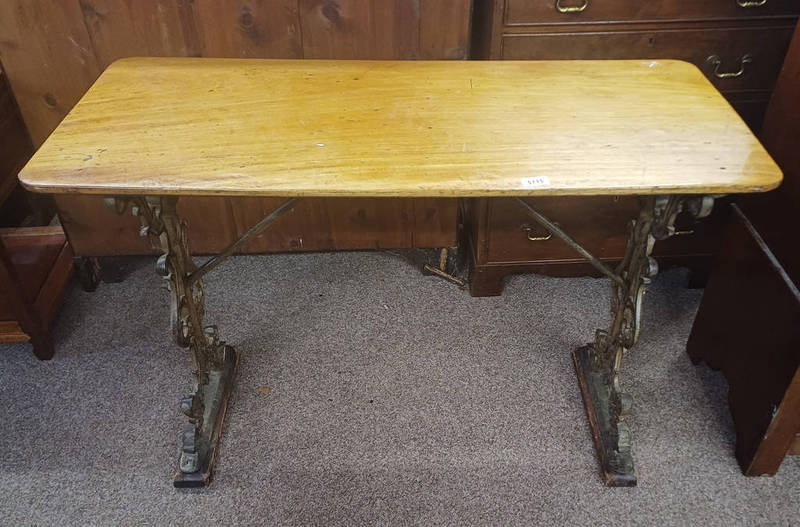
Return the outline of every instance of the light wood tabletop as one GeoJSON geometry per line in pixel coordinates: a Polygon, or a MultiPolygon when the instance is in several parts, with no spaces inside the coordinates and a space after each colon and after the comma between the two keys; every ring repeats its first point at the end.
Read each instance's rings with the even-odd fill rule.
{"type": "Polygon", "coordinates": [[[50,193],[293,196],[435,196],[572,195],[761,192],[779,186],[782,173],[736,113],[695,66],[679,61],[320,61],[169,58],[131,58],[113,63],[79,102],[20,173],[20,181],[30,190],[50,193]]]}

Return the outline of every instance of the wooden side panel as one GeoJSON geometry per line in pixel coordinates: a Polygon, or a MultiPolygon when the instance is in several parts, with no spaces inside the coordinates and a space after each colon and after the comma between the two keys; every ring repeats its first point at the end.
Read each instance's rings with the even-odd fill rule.
{"type": "Polygon", "coordinates": [[[422,58],[429,59],[467,59],[469,55],[469,47],[472,7],[471,2],[466,2],[462,0],[420,0],[421,4],[420,27],[420,53],[422,58]]]}
{"type": "Polygon", "coordinates": [[[413,247],[452,247],[457,245],[456,232],[456,226],[459,216],[459,199],[430,198],[413,199],[414,226],[413,231],[413,247]]]}
{"type": "Polygon", "coordinates": [[[192,18],[191,2],[168,0],[153,0],[146,2],[134,0],[79,0],[88,33],[100,67],[104,69],[116,59],[133,56],[192,56],[199,55],[198,41],[192,18]]]}
{"type": "Polygon", "coordinates": [[[788,198],[796,207],[800,207],[800,148],[798,148],[798,137],[800,137],[800,93],[800,30],[796,30],[788,51],[779,80],[767,111],[761,136],[762,142],[784,171],[784,182],[776,192],[788,198]]]}
{"type": "Polygon", "coordinates": [[[419,54],[419,0],[340,0],[336,1],[322,0],[299,0],[303,37],[304,58],[317,59],[380,59],[417,58],[419,54]]]}
{"type": "Polygon", "coordinates": [[[737,436],[736,455],[745,474],[751,476],[774,475],[792,443],[800,425],[800,297],[787,275],[746,216],[735,208],[702,300],[687,346],[687,351],[694,361],[704,360],[712,367],[724,371],[729,387],[728,398],[737,436]]]}
{"type": "Polygon", "coordinates": [[[23,123],[16,104],[3,72],[0,69],[0,139],[0,190],[0,208],[17,184],[16,174],[33,153],[33,148],[26,129],[23,123]]]}
{"type": "MultiPolygon", "coordinates": [[[[114,214],[105,207],[102,200],[95,196],[55,195],[62,225],[72,245],[74,239],[81,245],[81,251],[75,253],[84,256],[95,256],[153,254],[161,252],[160,248],[152,248],[148,239],[138,235],[140,224],[139,219],[131,215],[129,210],[121,215],[114,214]]],[[[185,197],[179,201],[179,211],[189,224],[190,238],[190,250],[198,254],[212,253],[217,252],[236,238],[238,231],[232,210],[231,200],[205,197],[185,197]]]]}
{"type": "Polygon", "coordinates": [[[203,55],[208,57],[251,58],[303,58],[303,49],[297,0],[194,0],[194,10],[203,45],[203,55]]]}
{"type": "Polygon", "coordinates": [[[7,74],[35,145],[40,145],[99,75],[102,69],[97,61],[78,0],[4,0],[0,5],[0,59],[7,74]]]}
{"type": "Polygon", "coordinates": [[[791,455],[800,455],[800,434],[799,432],[796,436],[791,448],[788,454],[791,455]]]}

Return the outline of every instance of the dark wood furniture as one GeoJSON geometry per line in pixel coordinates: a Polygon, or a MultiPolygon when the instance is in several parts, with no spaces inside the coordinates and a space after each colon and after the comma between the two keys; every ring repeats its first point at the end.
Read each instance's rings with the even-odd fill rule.
{"type": "Polygon", "coordinates": [[[35,355],[43,361],[53,357],[53,346],[49,328],[66,291],[72,272],[72,252],[62,229],[57,227],[31,227],[16,229],[0,229],[0,342],[21,342],[30,341],[35,355]]]}
{"type": "Polygon", "coordinates": [[[0,68],[0,222],[12,222],[29,214],[30,210],[29,204],[20,191],[16,175],[33,152],[33,147],[1,65],[0,68]],[[14,201],[9,200],[13,195],[14,201]]]}
{"type": "Polygon", "coordinates": [[[800,250],[795,229],[800,222],[800,31],[796,31],[764,122],[762,141],[785,172],[785,181],[778,190],[757,200],[741,199],[736,215],[732,217],[724,247],[720,252],[703,298],[687,347],[688,354],[697,362],[703,360],[726,375],[729,386],[729,401],[737,435],[736,455],[744,473],[749,476],[774,475],[786,454],[800,454],[800,290],[800,250]]]}
{"type": "Polygon", "coordinates": [[[735,453],[744,473],[749,476],[775,475],[785,455],[800,442],[800,292],[797,288],[797,274],[793,278],[781,264],[748,217],[734,204],[730,220],[687,345],[687,350],[694,363],[702,361],[724,373],[729,385],[728,399],[737,437],[735,453]]]}
{"type": "MultiPolygon", "coordinates": [[[[134,56],[190,56],[243,58],[432,59],[464,59],[468,56],[471,0],[414,0],[392,1],[353,0],[200,0],[190,1],[136,0],[10,0],[0,2],[0,54],[35,145],[39,146],[107,66],[119,58],[134,56]]],[[[292,218],[240,249],[245,252],[363,249],[390,247],[451,247],[456,245],[457,201],[452,199],[353,199],[333,200],[322,198],[305,201],[292,218]]],[[[60,216],[75,253],[84,257],[151,253],[151,248],[144,240],[120,235],[136,225],[134,218],[109,216],[98,197],[60,196],[57,201],[60,216]]],[[[216,253],[240,235],[250,223],[277,204],[269,198],[216,198],[190,197],[181,201],[181,213],[192,226],[191,250],[200,253],[216,253]]]]}
{"type": "MultiPolygon", "coordinates": [[[[663,0],[643,2],[620,0],[474,0],[472,59],[680,59],[690,61],[703,71],[755,131],[760,125],[800,11],[800,3],[790,0],[747,1],[741,0],[710,0],[686,2],[663,0]]],[[[549,237],[530,223],[523,210],[506,200],[476,199],[466,203],[467,235],[472,263],[471,292],[476,296],[501,294],[504,278],[512,273],[534,272],[558,276],[596,274],[559,240],[549,237]]],[[[634,204],[626,197],[599,198],[537,198],[534,204],[552,213],[552,217],[564,225],[585,225],[576,236],[609,261],[617,261],[623,255],[627,213],[634,204]]],[[[717,243],[726,208],[718,207],[712,221],[697,225],[684,218],[677,237],[667,240],[656,249],[660,263],[689,265],[701,283],[717,243]]],[[[582,145],[575,144],[575,156],[581,155],[582,145]]]]}
{"type": "MultiPolygon", "coordinates": [[[[68,283],[72,266],[72,254],[61,227],[23,228],[0,229],[0,342],[31,341],[36,356],[42,360],[52,358],[53,348],[48,329],[68,283]]],[[[25,199],[25,195],[18,186],[17,173],[33,153],[33,148],[11,92],[0,69],[0,159],[0,207],[14,205],[10,200],[25,199]]]]}

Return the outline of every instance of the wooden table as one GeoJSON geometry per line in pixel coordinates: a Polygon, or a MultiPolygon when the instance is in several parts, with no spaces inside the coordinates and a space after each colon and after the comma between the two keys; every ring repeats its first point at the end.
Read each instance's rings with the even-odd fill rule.
{"type": "Polygon", "coordinates": [[[622,356],[638,339],[642,296],[658,265],[650,256],[654,241],[672,235],[675,216],[684,209],[699,217],[709,213],[715,194],[763,192],[779,186],[782,173],[733,110],[694,66],[678,61],[437,62],[301,61],[179,59],[126,59],[111,65],[19,174],[24,186],[37,192],[102,194],[119,214],[129,208],[142,219],[142,233],[164,247],[156,268],[170,283],[175,339],[191,351],[194,391],[179,405],[191,422],[183,434],[176,486],[201,486],[209,481],[237,365],[237,350],[219,340],[215,326],[205,326],[202,277],[249,239],[291,210],[298,198],[309,196],[432,197],[514,196],[533,218],[577,250],[612,281],[613,323],[573,356],[606,484],[635,485],[630,433],[625,420],[631,409],[631,397],[621,390],[618,378],[622,356]],[[525,196],[623,195],[640,195],[641,212],[632,222],[626,257],[615,270],[608,267],[525,201],[525,196]],[[197,268],[188,254],[186,224],[176,214],[176,201],[183,195],[224,196],[283,196],[289,199],[218,256],[197,268]]]}

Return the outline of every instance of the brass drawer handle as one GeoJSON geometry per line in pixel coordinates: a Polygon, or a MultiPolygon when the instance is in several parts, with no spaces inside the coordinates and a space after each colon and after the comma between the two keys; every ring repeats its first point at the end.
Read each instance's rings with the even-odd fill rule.
{"type": "Polygon", "coordinates": [[[719,56],[715,55],[708,57],[707,62],[714,66],[714,74],[717,78],[722,79],[736,78],[742,76],[745,72],[745,65],[751,63],[752,63],[752,57],[748,54],[744,54],[740,60],[740,66],[738,71],[734,72],[720,72],[720,67],[722,64],[722,60],[719,56]]]}
{"type": "Polygon", "coordinates": [[[767,2],[767,0],[737,0],[737,5],[743,8],[748,8],[764,6],[767,2]]]}
{"type": "Polygon", "coordinates": [[[584,11],[589,5],[589,0],[584,0],[580,6],[562,6],[562,0],[556,0],[555,6],[557,10],[561,13],[576,13],[584,11]]]}
{"type": "Polygon", "coordinates": [[[529,226],[525,224],[521,226],[521,230],[525,232],[526,236],[529,241],[546,241],[552,238],[551,232],[544,236],[538,236],[532,234],[533,229],[529,226]]]}

